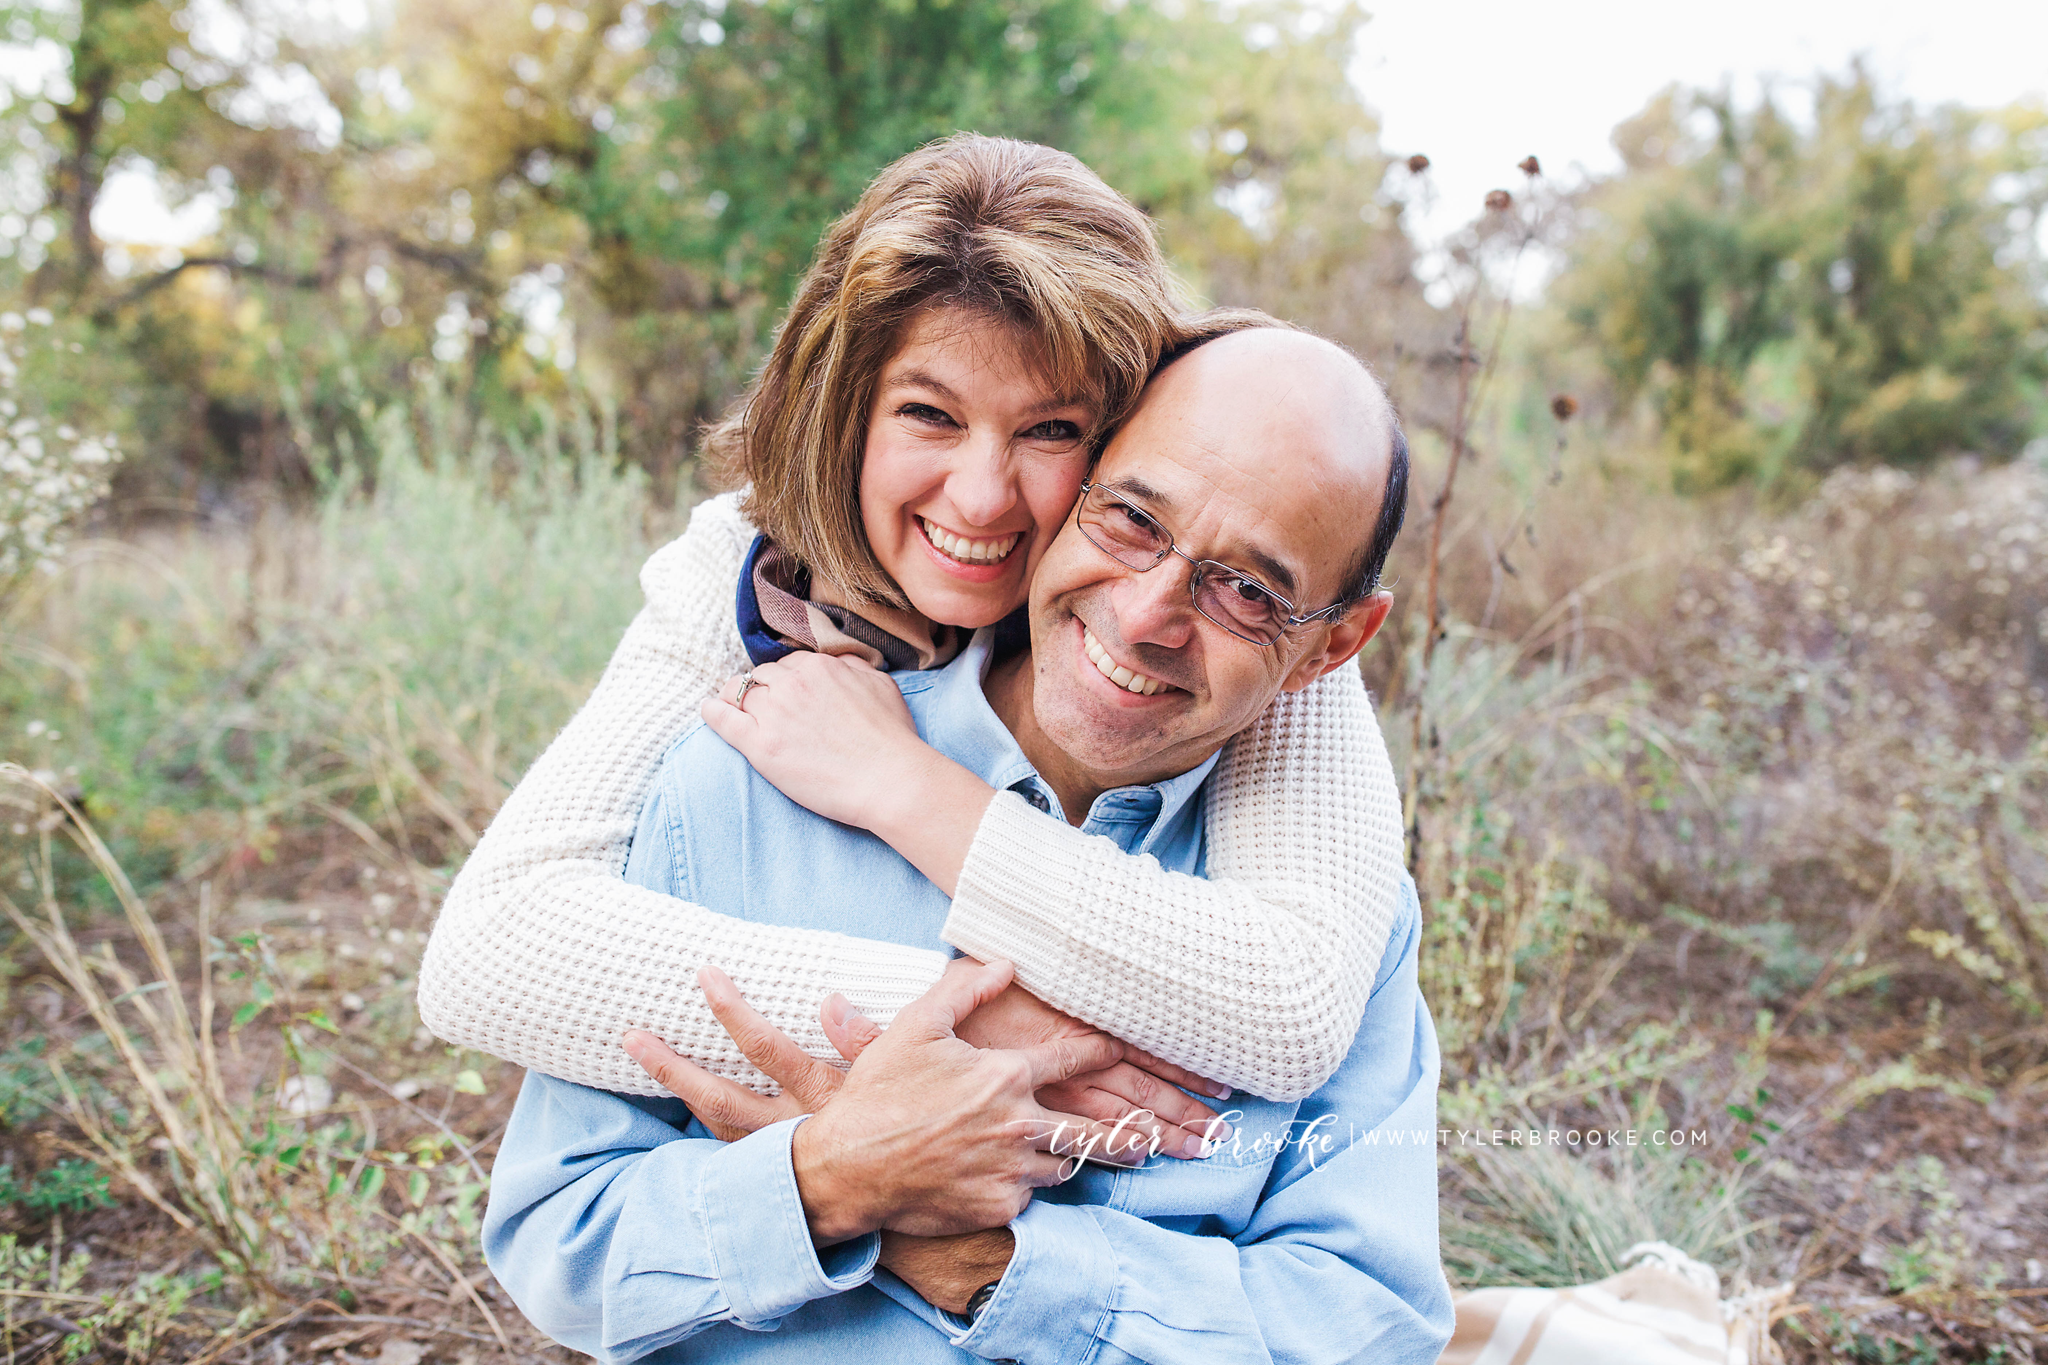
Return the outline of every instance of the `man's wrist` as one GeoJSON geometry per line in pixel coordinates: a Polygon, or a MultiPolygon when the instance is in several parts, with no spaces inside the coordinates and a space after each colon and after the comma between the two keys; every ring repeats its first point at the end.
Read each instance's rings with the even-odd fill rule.
{"type": "Polygon", "coordinates": [[[879,1230],[886,1215],[873,1196],[880,1184],[854,1168],[856,1161],[820,1115],[798,1123],[791,1140],[791,1162],[799,1195],[814,1244],[822,1248],[879,1230]]]}
{"type": "Polygon", "coordinates": [[[996,1228],[968,1234],[940,1237],[920,1237],[883,1231],[880,1264],[893,1272],[933,1306],[958,1315],[967,1315],[973,1296],[982,1288],[1002,1280],[1015,1249],[1015,1238],[1008,1228],[996,1228]]]}

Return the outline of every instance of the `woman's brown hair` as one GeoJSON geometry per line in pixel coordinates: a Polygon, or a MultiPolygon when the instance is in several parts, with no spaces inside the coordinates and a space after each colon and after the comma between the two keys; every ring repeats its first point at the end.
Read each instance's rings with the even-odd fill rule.
{"type": "Polygon", "coordinates": [[[872,394],[905,324],[927,306],[960,306],[1017,326],[1036,339],[1047,378],[1059,394],[1093,399],[1100,413],[1095,437],[1115,424],[1135,402],[1162,351],[1180,337],[1181,299],[1145,216],[1070,154],[1027,142],[962,134],[931,144],[889,165],[825,235],[757,378],[730,414],[707,433],[704,452],[725,479],[752,485],[743,509],[755,526],[854,600],[909,605],[874,556],[861,517],[859,483],[872,394]]]}

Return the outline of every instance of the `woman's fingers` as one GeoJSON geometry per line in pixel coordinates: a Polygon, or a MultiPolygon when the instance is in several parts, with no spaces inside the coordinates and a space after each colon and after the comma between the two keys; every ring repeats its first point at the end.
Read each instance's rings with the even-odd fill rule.
{"type": "Polygon", "coordinates": [[[1075,1161],[1092,1161],[1106,1165],[1129,1166],[1142,1165],[1153,1153],[1148,1135],[1127,1125],[1121,1127],[1040,1108],[1032,1118],[1018,1121],[1028,1125],[1033,1148],[1038,1152],[1075,1161]]]}
{"type": "Polygon", "coordinates": [[[653,1033],[632,1029],[621,1040],[623,1048],[659,1083],[678,1097],[715,1136],[728,1143],[789,1116],[781,1105],[736,1083],[715,1076],[677,1054],[653,1033]]]}
{"type": "Polygon", "coordinates": [[[801,1105],[804,1112],[817,1112],[843,1082],[839,1072],[813,1058],[744,1001],[738,989],[719,968],[707,966],[700,969],[698,981],[712,1012],[750,1062],[781,1085],[786,1095],[801,1105]]]}
{"type": "Polygon", "coordinates": [[[1156,1141],[1160,1153],[1180,1158],[1200,1155],[1202,1139],[1224,1140],[1232,1130],[1228,1122],[1217,1117],[1213,1110],[1134,1067],[1121,1063],[1100,1072],[1083,1074],[1040,1090],[1035,1098],[1048,1109],[1114,1125],[1156,1141]]]}
{"type": "Polygon", "coordinates": [[[881,1036],[882,1030],[841,995],[836,992],[826,999],[821,1009],[821,1022],[828,1039],[848,1062],[856,1061],[865,1048],[881,1036]]]}
{"type": "Polygon", "coordinates": [[[1170,1084],[1218,1099],[1227,1100],[1233,1092],[1231,1086],[1208,1079],[1147,1052],[1126,1044],[1124,1060],[1170,1084]]]}
{"type": "Polygon", "coordinates": [[[1216,1115],[1215,1109],[1189,1096],[1177,1087],[1164,1083],[1151,1073],[1127,1062],[1121,1062],[1102,1071],[1073,1077],[1069,1085],[1083,1084],[1111,1095],[1128,1109],[1150,1111],[1169,1124],[1200,1132],[1216,1115]]]}

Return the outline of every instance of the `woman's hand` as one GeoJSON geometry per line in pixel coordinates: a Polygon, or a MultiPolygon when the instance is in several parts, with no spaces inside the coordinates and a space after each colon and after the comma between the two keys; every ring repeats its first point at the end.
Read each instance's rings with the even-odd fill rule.
{"type": "MultiPolygon", "coordinates": [[[[1226,1100],[1230,1090],[1127,1044],[1121,1044],[1122,1061],[1046,1086],[1035,1092],[1038,1102],[1048,1109],[1117,1126],[1145,1137],[1164,1155],[1186,1158],[1200,1156],[1202,1140],[1225,1141],[1233,1129],[1212,1108],[1182,1092],[1177,1086],[1226,1100]]],[[[1078,1038],[1095,1032],[1090,1026],[1054,1008],[1015,983],[959,1022],[957,1036],[981,1048],[1025,1049],[1061,1037],[1078,1038]]]]}
{"type": "Polygon", "coordinates": [[[899,690],[889,677],[855,658],[799,652],[752,670],[755,685],[740,699],[743,678],[735,677],[700,709],[708,726],[748,760],[757,772],[789,798],[826,818],[870,831],[885,840],[947,894],[952,895],[977,827],[994,793],[978,776],[930,747],[920,738],[899,690]]]}

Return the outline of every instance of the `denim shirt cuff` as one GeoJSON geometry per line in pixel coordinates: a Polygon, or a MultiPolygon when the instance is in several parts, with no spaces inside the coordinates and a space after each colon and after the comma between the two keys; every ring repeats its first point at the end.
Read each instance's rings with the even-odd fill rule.
{"type": "Polygon", "coordinates": [[[702,1167],[698,1211],[736,1324],[765,1330],[807,1302],[841,1293],[869,1282],[879,1261],[880,1237],[876,1232],[819,1251],[812,1241],[793,1170],[792,1137],[803,1116],[771,1125],[727,1146],[702,1167]]]}
{"type": "Polygon", "coordinates": [[[974,1322],[953,1339],[953,1345],[987,1359],[1032,1363],[1086,1359],[1103,1328],[1118,1280],[1118,1259],[1104,1231],[1085,1208],[1036,1200],[1009,1226],[1016,1239],[1012,1257],[995,1293],[974,1322]]]}

